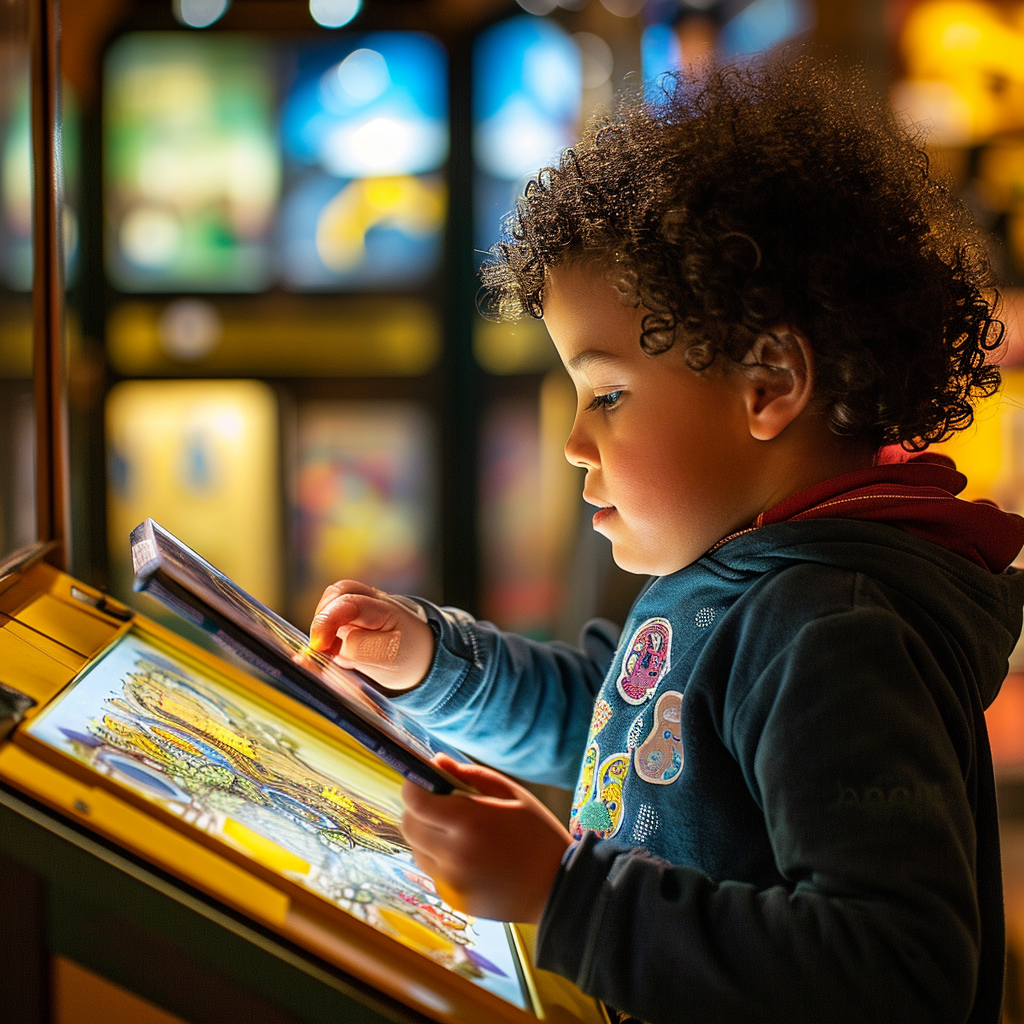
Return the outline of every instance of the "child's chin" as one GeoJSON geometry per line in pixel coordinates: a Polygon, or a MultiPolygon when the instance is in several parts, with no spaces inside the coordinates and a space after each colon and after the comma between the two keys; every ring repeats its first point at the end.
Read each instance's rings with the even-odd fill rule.
{"type": "Polygon", "coordinates": [[[660,575],[665,574],[653,567],[650,559],[646,559],[634,552],[623,551],[620,545],[612,544],[612,555],[614,563],[623,571],[643,576],[660,575]]]}

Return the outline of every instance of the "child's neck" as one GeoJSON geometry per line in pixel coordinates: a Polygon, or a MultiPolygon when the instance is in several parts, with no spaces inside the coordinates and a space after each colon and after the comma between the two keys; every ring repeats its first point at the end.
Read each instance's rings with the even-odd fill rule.
{"type": "Polygon", "coordinates": [[[832,432],[822,420],[815,418],[802,423],[792,423],[793,435],[784,439],[787,443],[775,451],[771,460],[771,478],[762,512],[791,496],[822,482],[848,473],[871,468],[876,462],[877,446],[863,440],[841,437],[832,432]]]}

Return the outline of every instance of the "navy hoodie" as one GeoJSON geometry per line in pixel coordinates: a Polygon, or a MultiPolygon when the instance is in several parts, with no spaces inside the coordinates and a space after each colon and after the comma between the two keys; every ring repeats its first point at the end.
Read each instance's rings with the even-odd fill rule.
{"type": "MultiPolygon", "coordinates": [[[[695,1021],[997,1021],[1001,996],[1004,944],[995,792],[983,712],[997,692],[1021,626],[1024,574],[986,560],[986,551],[1018,543],[1020,523],[994,509],[953,499],[952,484],[940,501],[956,502],[936,519],[937,497],[922,489],[923,529],[864,519],[816,518],[814,503],[734,536],[690,566],[652,582],[635,604],[617,647],[599,624],[586,631],[581,649],[526,641],[455,611],[424,604],[438,640],[433,670],[421,687],[400,699],[438,734],[488,763],[528,779],[576,786],[570,828],[580,840],[563,862],[540,923],[537,960],[611,1006],[655,1024],[695,1021]]],[[[905,521],[912,501],[892,487],[905,521]]],[[[878,511],[877,500],[849,504],[878,511]]]]}

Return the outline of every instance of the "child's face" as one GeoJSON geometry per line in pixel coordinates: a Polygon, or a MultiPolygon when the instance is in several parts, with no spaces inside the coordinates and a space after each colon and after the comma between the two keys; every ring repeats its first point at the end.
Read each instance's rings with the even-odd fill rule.
{"type": "Polygon", "coordinates": [[[552,270],[544,294],[544,320],[553,341],[577,388],[578,404],[574,427],[564,449],[569,462],[587,469],[583,498],[597,507],[593,527],[611,540],[616,564],[634,573],[665,575],[690,564],[724,536],[750,523],[763,507],[757,496],[759,442],[753,439],[749,428],[746,379],[741,371],[716,364],[701,374],[688,368],[678,345],[657,356],[646,355],[639,345],[645,309],[626,306],[600,269],[569,266],[552,270]]]}

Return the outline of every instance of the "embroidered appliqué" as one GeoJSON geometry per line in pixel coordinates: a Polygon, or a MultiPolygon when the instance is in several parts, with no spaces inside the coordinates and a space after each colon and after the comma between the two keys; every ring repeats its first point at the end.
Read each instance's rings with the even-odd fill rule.
{"type": "Polygon", "coordinates": [[[631,837],[634,842],[644,843],[656,833],[660,825],[660,818],[654,807],[648,804],[642,804],[638,810],[632,830],[631,837]]]}
{"type": "Polygon", "coordinates": [[[612,714],[612,709],[610,704],[601,697],[595,703],[590,730],[590,739],[592,740],[597,734],[601,732],[611,718],[612,714]]]}
{"type": "Polygon", "coordinates": [[[600,763],[600,751],[597,742],[592,742],[587,749],[581,774],[574,796],[568,830],[577,838],[581,838],[585,830],[594,831],[601,839],[613,837],[620,828],[623,818],[623,785],[629,766],[629,755],[625,753],[615,753],[600,763]]]}
{"type": "Polygon", "coordinates": [[[630,725],[627,735],[627,749],[631,752],[640,744],[643,727],[644,712],[641,712],[630,725]]]}
{"type": "Polygon", "coordinates": [[[634,756],[634,767],[638,775],[647,782],[661,785],[670,783],[678,777],[683,765],[683,750],[681,736],[681,716],[682,696],[681,692],[669,690],[661,695],[655,705],[651,729],[644,741],[636,750],[634,756]]]}
{"type": "Polygon", "coordinates": [[[619,695],[629,704],[639,705],[649,700],[658,684],[669,670],[672,635],[671,623],[665,618],[655,617],[647,620],[638,627],[631,638],[623,660],[622,669],[616,684],[619,695]]]}
{"type": "Polygon", "coordinates": [[[694,621],[697,628],[702,629],[706,628],[714,622],[716,614],[715,609],[711,607],[704,607],[699,609],[695,616],[694,621]]]}

